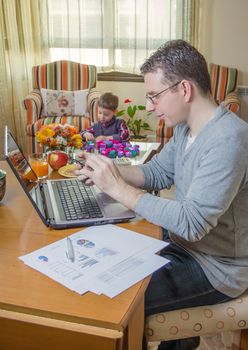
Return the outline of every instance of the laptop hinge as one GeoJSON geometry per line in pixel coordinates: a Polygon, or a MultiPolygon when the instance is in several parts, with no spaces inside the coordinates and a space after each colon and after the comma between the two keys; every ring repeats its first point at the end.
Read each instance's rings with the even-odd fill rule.
{"type": "Polygon", "coordinates": [[[55,221],[51,204],[50,199],[48,193],[47,184],[45,183],[40,183],[39,185],[42,202],[46,218],[46,220],[49,226],[51,226],[49,225],[55,222],[55,221]]]}

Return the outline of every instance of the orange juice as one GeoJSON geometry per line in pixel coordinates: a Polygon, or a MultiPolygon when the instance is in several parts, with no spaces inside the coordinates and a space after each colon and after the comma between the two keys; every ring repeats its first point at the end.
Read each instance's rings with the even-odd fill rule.
{"type": "Polygon", "coordinates": [[[46,154],[40,153],[34,153],[29,156],[29,162],[34,172],[38,178],[39,179],[43,179],[47,177],[48,175],[48,165],[47,158],[46,154]]]}
{"type": "Polygon", "coordinates": [[[37,176],[39,178],[43,178],[48,176],[48,164],[46,160],[38,159],[31,159],[30,162],[30,164],[33,170],[37,176]]]}
{"type": "Polygon", "coordinates": [[[36,180],[35,174],[33,172],[30,168],[31,167],[28,167],[23,175],[23,179],[29,181],[33,182],[34,181],[36,180]]]}

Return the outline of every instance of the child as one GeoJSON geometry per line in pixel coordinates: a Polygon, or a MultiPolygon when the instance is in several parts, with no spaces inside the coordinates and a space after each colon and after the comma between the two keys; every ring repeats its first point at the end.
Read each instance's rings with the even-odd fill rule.
{"type": "Polygon", "coordinates": [[[125,141],[129,139],[130,135],[129,130],[124,120],[115,116],[115,113],[118,106],[118,97],[110,92],[108,92],[101,95],[98,103],[99,109],[98,116],[100,120],[90,128],[82,132],[83,138],[87,141],[102,141],[112,139],[121,141],[125,141]]]}

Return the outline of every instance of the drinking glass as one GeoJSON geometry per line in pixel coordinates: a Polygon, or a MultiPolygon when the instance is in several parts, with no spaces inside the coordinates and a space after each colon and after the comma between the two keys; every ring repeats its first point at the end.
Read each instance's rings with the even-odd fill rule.
{"type": "Polygon", "coordinates": [[[32,168],[39,180],[42,180],[47,178],[48,174],[48,168],[47,155],[44,153],[32,153],[34,154],[30,154],[29,159],[30,164],[32,168]]]}

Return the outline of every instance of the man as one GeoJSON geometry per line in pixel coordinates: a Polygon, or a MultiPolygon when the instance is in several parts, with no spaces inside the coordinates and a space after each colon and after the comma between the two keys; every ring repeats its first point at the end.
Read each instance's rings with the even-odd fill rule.
{"type": "MultiPolygon", "coordinates": [[[[174,128],[173,138],[164,147],[161,152],[145,165],[117,169],[109,159],[94,155],[87,155],[86,167],[79,171],[79,178],[89,184],[94,183],[107,193],[149,221],[164,228],[164,237],[172,243],[160,253],[171,262],[154,273],[146,293],[145,307],[147,315],[180,308],[219,303],[239,296],[248,286],[248,137],[248,125],[234,114],[215,103],[210,94],[211,85],[205,59],[194,47],[182,40],[169,41],[148,58],[141,68],[145,83],[148,110],[155,112],[158,117],[163,119],[166,125],[174,128]],[[170,188],[174,183],[176,187],[176,201],[154,196],[141,190],[170,188]]],[[[195,349],[199,343],[199,339],[184,340],[162,344],[159,349],[195,349]]]]}

